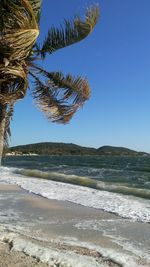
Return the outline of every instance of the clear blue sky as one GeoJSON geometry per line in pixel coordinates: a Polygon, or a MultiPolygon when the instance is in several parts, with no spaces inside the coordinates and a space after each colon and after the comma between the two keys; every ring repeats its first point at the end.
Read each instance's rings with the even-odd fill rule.
{"type": "MultiPolygon", "coordinates": [[[[86,104],[83,109],[79,110],[72,120],[67,126],[50,123],[45,119],[44,115],[35,108],[29,95],[23,100],[16,104],[14,118],[12,124],[12,138],[11,145],[23,144],[48,141],[55,142],[71,142],[86,146],[98,147],[104,145],[123,146],[138,150],[142,150],[150,152],[150,0],[98,0],[101,10],[101,18],[92,35],[83,41],[75,45],[60,50],[47,58],[43,65],[49,70],[61,70],[65,73],[80,74],[87,77],[91,86],[92,92],[91,98],[86,104]]],[[[83,0],[43,0],[43,10],[41,22],[41,41],[48,29],[52,24],[57,25],[62,22],[64,18],[72,18],[76,13],[84,14],[86,7],[95,1],[83,0]]]]}

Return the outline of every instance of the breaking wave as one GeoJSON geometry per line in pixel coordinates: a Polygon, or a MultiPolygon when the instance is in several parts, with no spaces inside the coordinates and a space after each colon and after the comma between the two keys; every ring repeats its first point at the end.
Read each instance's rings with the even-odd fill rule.
{"type": "Polygon", "coordinates": [[[150,190],[146,189],[136,188],[125,185],[118,183],[114,183],[101,181],[87,177],[80,176],[76,175],[70,175],[65,173],[53,172],[44,172],[39,170],[21,169],[16,169],[15,173],[20,174],[26,176],[39,178],[46,179],[59,182],[68,183],[77,185],[82,186],[84,186],[100,190],[104,190],[106,191],[119,193],[127,195],[132,195],[143,198],[150,199],[150,190]]]}
{"type": "MultiPolygon", "coordinates": [[[[130,218],[136,221],[150,222],[150,200],[148,200],[130,195],[124,195],[119,192],[116,193],[112,192],[108,192],[108,188],[105,188],[111,186],[98,181],[93,181],[92,179],[70,175],[66,176],[66,174],[51,173],[51,180],[47,176],[43,177],[43,175],[49,175],[49,174],[37,171],[26,170],[22,170],[4,167],[0,169],[0,182],[5,182],[13,184],[16,184],[24,189],[47,198],[50,199],[54,199],[64,201],[68,201],[85,206],[103,210],[117,214],[122,217],[126,218],[130,218]],[[74,185],[70,184],[70,179],[74,179],[74,185]],[[41,174],[41,179],[37,179],[37,174],[41,174]],[[27,174],[31,176],[29,180],[27,174]],[[79,185],[75,185],[76,180],[79,185]],[[59,181],[61,177],[62,181],[59,181]],[[54,178],[52,182],[52,177],[54,178]]],[[[120,187],[120,191],[126,190],[120,187]]]]}

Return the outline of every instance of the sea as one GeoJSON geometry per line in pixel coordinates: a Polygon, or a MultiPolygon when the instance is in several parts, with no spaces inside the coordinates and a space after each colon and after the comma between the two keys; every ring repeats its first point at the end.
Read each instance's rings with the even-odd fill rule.
{"type": "MultiPolygon", "coordinates": [[[[150,212],[150,156],[143,156],[56,156],[15,156],[5,157],[3,161],[3,166],[0,170],[0,182],[4,182],[16,184],[27,191],[41,196],[48,199],[55,200],[65,201],[107,212],[116,215],[120,218],[117,223],[112,220],[102,222],[89,220],[76,223],[76,227],[87,231],[94,230],[101,231],[103,230],[106,236],[110,236],[123,247],[128,245],[128,250],[132,251],[150,263],[150,212]],[[139,234],[134,230],[138,228],[139,234]],[[116,231],[118,234],[116,237],[116,231]]],[[[149,266],[144,264],[135,266],[149,266]]]]}

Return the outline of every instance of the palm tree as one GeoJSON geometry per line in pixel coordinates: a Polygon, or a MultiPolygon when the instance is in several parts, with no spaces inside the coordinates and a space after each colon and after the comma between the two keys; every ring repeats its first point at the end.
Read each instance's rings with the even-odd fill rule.
{"type": "Polygon", "coordinates": [[[25,97],[27,90],[29,87],[29,81],[33,83],[33,85],[30,89],[36,105],[42,111],[46,114],[47,118],[53,122],[64,123],[69,122],[73,115],[84,103],[90,97],[90,89],[87,80],[79,76],[75,77],[69,74],[65,76],[60,72],[49,72],[43,69],[39,64],[39,59],[44,60],[47,54],[51,54],[60,49],[80,41],[89,35],[92,31],[97,22],[99,15],[99,8],[94,6],[88,9],[84,20],[77,16],[71,21],[65,20],[63,25],[59,28],[51,27],[42,45],[36,42],[39,32],[39,27],[41,4],[42,0],[1,0],[0,3],[0,161],[1,161],[4,145],[8,143],[8,140],[11,134],[10,129],[10,122],[13,116],[14,104],[19,100],[25,97]]]}

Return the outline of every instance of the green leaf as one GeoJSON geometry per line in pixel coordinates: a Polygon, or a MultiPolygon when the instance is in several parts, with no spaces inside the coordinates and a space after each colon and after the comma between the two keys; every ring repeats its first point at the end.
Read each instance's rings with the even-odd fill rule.
{"type": "Polygon", "coordinates": [[[64,25],[65,26],[60,26],[60,29],[53,27],[48,31],[48,34],[44,41],[42,48],[35,51],[39,54],[44,58],[45,58],[47,52],[48,53],[50,54],[61,48],[71,45],[80,41],[87,37],[93,30],[98,20],[99,16],[99,8],[97,7],[93,7],[89,9],[88,9],[86,13],[85,20],[83,20],[79,17],[75,17],[73,21],[65,20],[64,25]]]}

